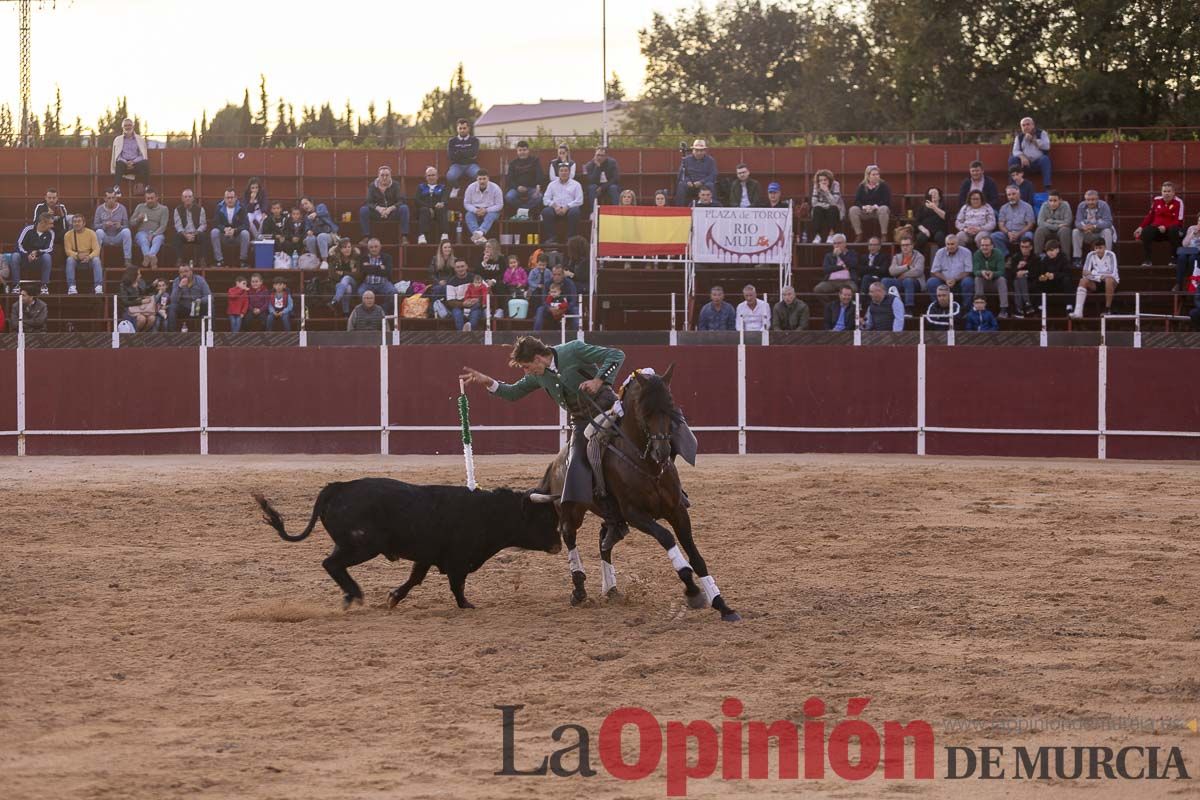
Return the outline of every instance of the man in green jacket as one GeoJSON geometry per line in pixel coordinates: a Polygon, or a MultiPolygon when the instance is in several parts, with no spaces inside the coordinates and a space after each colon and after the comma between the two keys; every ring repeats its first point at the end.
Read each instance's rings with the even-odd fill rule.
{"type": "Polygon", "coordinates": [[[978,248],[973,257],[974,293],[975,297],[985,296],[990,291],[999,293],[1000,319],[1009,318],[1008,305],[1008,288],[1005,273],[1005,263],[1003,257],[988,237],[980,237],[978,244],[978,248]]]}
{"type": "MultiPolygon", "coordinates": [[[[485,386],[488,391],[505,400],[516,401],[541,388],[570,415],[573,428],[570,455],[561,501],[592,504],[594,495],[593,477],[586,453],[585,429],[597,414],[596,407],[606,411],[617,401],[612,384],[626,355],[619,349],[602,347],[575,340],[551,348],[533,336],[521,336],[511,350],[510,365],[521,369],[526,375],[514,384],[502,383],[472,368],[464,367],[463,380],[485,386]]],[[[619,510],[610,496],[595,499],[607,523],[622,525],[619,510]]]]}

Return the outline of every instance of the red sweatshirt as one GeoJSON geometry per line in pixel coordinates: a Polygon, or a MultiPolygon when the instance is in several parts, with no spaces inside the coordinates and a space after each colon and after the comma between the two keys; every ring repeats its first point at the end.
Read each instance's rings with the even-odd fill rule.
{"type": "Polygon", "coordinates": [[[228,299],[227,306],[227,314],[232,316],[235,315],[244,315],[247,313],[249,306],[248,290],[235,285],[229,288],[227,292],[228,299]]]}
{"type": "Polygon", "coordinates": [[[1151,208],[1142,221],[1140,228],[1163,226],[1169,228],[1183,225],[1184,213],[1182,200],[1177,196],[1168,204],[1161,195],[1154,198],[1151,208]]]}
{"type": "Polygon", "coordinates": [[[477,285],[472,282],[467,288],[463,299],[479,298],[479,307],[486,307],[486,300],[488,293],[488,288],[486,284],[481,284],[477,285]]]}

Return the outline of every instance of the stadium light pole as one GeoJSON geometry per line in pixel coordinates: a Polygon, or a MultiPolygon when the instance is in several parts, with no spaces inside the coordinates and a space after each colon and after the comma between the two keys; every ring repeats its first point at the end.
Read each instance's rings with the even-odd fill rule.
{"type": "Polygon", "coordinates": [[[602,128],[602,134],[601,145],[606,148],[608,144],[607,99],[607,78],[606,55],[606,0],[601,0],[602,12],[602,128]]]}

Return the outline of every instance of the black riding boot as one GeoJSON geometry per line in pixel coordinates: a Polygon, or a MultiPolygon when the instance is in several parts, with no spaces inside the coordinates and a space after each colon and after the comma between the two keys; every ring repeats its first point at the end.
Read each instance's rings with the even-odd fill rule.
{"type": "Polygon", "coordinates": [[[621,516],[617,502],[610,494],[595,497],[597,505],[601,511],[604,522],[605,534],[601,544],[601,551],[606,552],[612,550],[616,543],[623,539],[628,533],[628,526],[621,516]]]}

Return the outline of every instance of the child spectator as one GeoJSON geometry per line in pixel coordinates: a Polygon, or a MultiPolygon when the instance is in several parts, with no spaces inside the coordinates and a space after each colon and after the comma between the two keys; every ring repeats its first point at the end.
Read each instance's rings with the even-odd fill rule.
{"type": "Polygon", "coordinates": [[[968,313],[966,319],[966,330],[971,331],[989,332],[998,331],[999,327],[996,317],[987,308],[986,299],[981,296],[976,296],[973,301],[974,309],[968,313]]]}
{"type": "Polygon", "coordinates": [[[155,279],[153,284],[154,290],[154,306],[156,310],[156,317],[153,330],[158,331],[164,331],[168,330],[170,299],[169,286],[165,279],[155,279]]]}
{"type": "Polygon", "coordinates": [[[551,284],[548,288],[545,303],[548,308],[551,315],[555,322],[560,322],[568,311],[569,305],[568,299],[562,296],[562,290],[560,285],[556,284],[551,284]]]}
{"type": "Polygon", "coordinates": [[[307,234],[307,224],[299,207],[293,207],[290,211],[288,220],[284,229],[282,240],[282,249],[276,244],[276,252],[281,251],[297,257],[301,253],[306,252],[305,245],[307,234]]]}
{"type": "Polygon", "coordinates": [[[248,298],[247,319],[243,318],[243,329],[249,329],[249,323],[256,323],[256,327],[261,326],[265,327],[271,300],[271,292],[264,284],[261,274],[255,272],[250,278],[248,298]]]}
{"type": "Polygon", "coordinates": [[[536,257],[534,268],[527,274],[527,289],[532,306],[542,302],[546,285],[550,283],[551,275],[548,265],[548,255],[544,252],[539,252],[536,257]]]}
{"type": "Polygon", "coordinates": [[[503,277],[503,282],[507,289],[507,293],[512,297],[522,298],[526,296],[529,284],[527,271],[521,266],[519,256],[510,253],[507,260],[508,265],[503,277]]]}
{"type": "Polygon", "coordinates": [[[293,309],[293,302],[291,296],[286,287],[286,280],[282,277],[276,277],[273,282],[274,291],[269,300],[268,312],[264,330],[271,331],[276,320],[280,321],[283,331],[291,331],[291,326],[290,316],[293,309]]]}
{"type": "Polygon", "coordinates": [[[476,273],[472,275],[472,282],[466,289],[463,302],[463,309],[468,312],[470,321],[464,324],[463,330],[471,330],[471,320],[477,325],[483,320],[489,294],[489,288],[487,283],[480,274],[476,273]]]}
{"type": "Polygon", "coordinates": [[[1093,249],[1085,261],[1076,293],[1075,306],[1069,316],[1073,319],[1082,319],[1086,300],[1088,293],[1103,284],[1105,292],[1105,314],[1110,314],[1115,290],[1120,281],[1116,253],[1108,249],[1104,238],[1098,238],[1093,243],[1093,249]]]}
{"type": "Polygon", "coordinates": [[[240,332],[243,318],[247,312],[249,305],[248,295],[249,291],[247,278],[243,275],[237,275],[234,285],[227,290],[227,311],[231,332],[240,332]]]}
{"type": "Polygon", "coordinates": [[[270,205],[270,214],[263,220],[261,228],[261,237],[275,241],[275,252],[285,252],[284,245],[284,238],[288,221],[288,217],[284,213],[281,201],[272,201],[270,205]]]}

